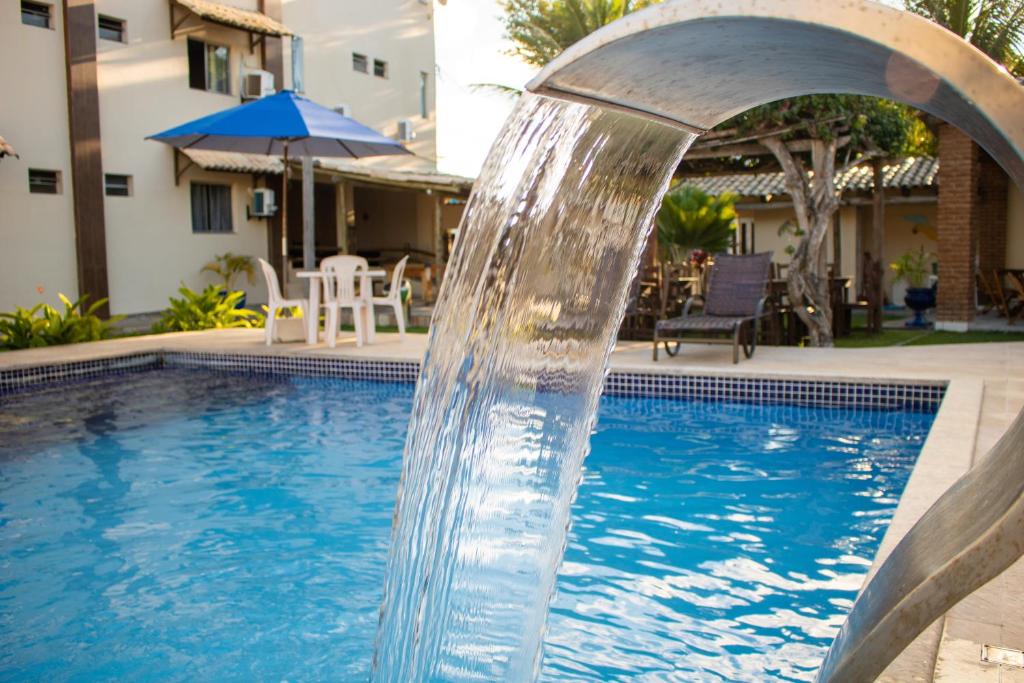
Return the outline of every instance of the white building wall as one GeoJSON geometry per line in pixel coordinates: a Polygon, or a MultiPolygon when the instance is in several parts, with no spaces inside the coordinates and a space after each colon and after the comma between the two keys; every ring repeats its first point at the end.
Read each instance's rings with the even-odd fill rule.
{"type": "MultiPolygon", "coordinates": [[[[144,136],[238,104],[241,67],[259,67],[259,48],[251,55],[247,33],[190,19],[172,40],[167,0],[96,0],[96,12],[126,21],[126,43],[98,40],[98,80],[104,172],[132,176],[133,194],[129,197],[104,197],[111,312],[128,314],[162,310],[182,282],[196,290],[215,279],[198,271],[215,255],[226,251],[265,257],[267,252],[267,221],[246,219],[246,207],[254,180],[250,175],[188,170],[175,186],[173,150],[144,136]],[[202,180],[232,185],[234,210],[232,234],[193,234],[191,225],[190,182],[202,180]],[[188,88],[187,36],[231,47],[231,94],[225,95],[188,88]]],[[[0,78],[5,105],[0,108],[0,133],[21,153],[21,159],[5,159],[0,169],[0,311],[56,299],[57,292],[77,296],[77,284],[61,5],[55,1],[53,30],[22,25],[19,2],[0,2],[0,78]],[[63,177],[63,193],[57,196],[28,193],[28,168],[59,170],[63,177]]],[[[349,104],[354,119],[396,138],[400,119],[412,120],[416,136],[407,147],[417,155],[385,162],[400,166],[430,164],[436,156],[433,4],[410,0],[340,2],[333,0],[282,0],[282,22],[304,38],[306,96],[325,105],[349,104]],[[352,70],[352,51],[367,55],[370,62],[369,75],[352,70]],[[420,72],[428,74],[427,117],[420,114],[420,72]],[[388,62],[388,78],[373,76],[373,59],[388,62]]],[[[283,40],[285,81],[278,88],[291,86],[290,40],[283,40]]],[[[246,286],[251,302],[266,300],[262,280],[246,286]]],[[[230,0],[232,5],[257,11],[259,0],[230,0]]]]}
{"type": "Polygon", "coordinates": [[[58,291],[76,299],[78,292],[70,166],[70,152],[62,18],[58,4],[53,7],[53,29],[47,29],[21,24],[20,3],[8,0],[0,3],[0,86],[0,132],[21,156],[0,160],[0,311],[10,310],[17,306],[30,307],[42,301],[59,306],[58,291]],[[28,172],[30,168],[61,171],[63,190],[59,195],[29,193],[28,172]]]}
{"type": "MultiPolygon", "coordinates": [[[[216,279],[199,271],[215,255],[226,251],[266,258],[267,249],[266,222],[246,219],[245,209],[253,179],[246,174],[206,173],[193,168],[175,186],[173,149],[145,137],[182,123],[239,104],[239,75],[243,58],[251,67],[258,67],[258,55],[249,55],[248,36],[240,31],[193,21],[171,41],[168,5],[161,0],[97,0],[97,12],[127,21],[127,44],[98,40],[98,73],[104,172],[133,176],[132,197],[105,197],[109,279],[112,313],[138,313],[163,309],[182,282],[196,291],[216,279]],[[231,93],[227,95],[188,88],[187,36],[230,47],[231,62],[231,93]],[[232,185],[233,234],[200,234],[192,233],[190,187],[192,180],[232,185]]],[[[248,291],[251,301],[266,301],[265,288],[261,279],[254,284],[239,282],[248,291]]],[[[235,5],[256,9],[255,1],[239,3],[235,5]]]]}
{"type": "MultiPolygon", "coordinates": [[[[389,137],[398,138],[398,122],[403,119],[412,121],[416,136],[406,147],[418,156],[433,161],[436,157],[436,84],[432,3],[415,0],[315,0],[283,0],[283,24],[304,38],[305,96],[325,106],[350,105],[352,117],[389,137]],[[421,116],[419,81],[421,72],[427,74],[427,117],[421,116]],[[359,73],[352,68],[353,52],[368,56],[369,73],[359,73]],[[376,58],[388,63],[388,76],[383,78],[373,75],[373,62],[376,58]]],[[[285,82],[291,88],[290,41],[285,42],[285,82]]],[[[407,157],[388,160],[399,166],[415,163],[414,159],[407,157]]]]}

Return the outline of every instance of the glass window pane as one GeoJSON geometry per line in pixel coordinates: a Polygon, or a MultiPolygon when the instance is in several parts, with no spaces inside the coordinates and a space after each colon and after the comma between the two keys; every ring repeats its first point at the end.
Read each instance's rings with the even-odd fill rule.
{"type": "Polygon", "coordinates": [[[387,62],[382,60],[374,60],[374,75],[378,77],[384,78],[388,78],[388,69],[387,62]]]}
{"type": "Polygon", "coordinates": [[[363,73],[368,73],[368,60],[365,55],[357,53],[352,53],[352,60],[353,70],[363,73]]]}
{"type": "Polygon", "coordinates": [[[118,42],[125,42],[125,25],[123,20],[100,15],[98,18],[98,34],[100,39],[118,42]]]}
{"type": "Polygon", "coordinates": [[[43,3],[26,1],[21,2],[21,9],[22,23],[28,25],[45,28],[51,28],[51,9],[49,5],[43,3]]]}
{"type": "Polygon", "coordinates": [[[108,196],[131,196],[131,177],[127,175],[113,174],[105,174],[105,194],[108,196]]]}
{"type": "Polygon", "coordinates": [[[60,175],[59,171],[47,170],[29,169],[29,190],[31,193],[52,194],[60,194],[61,189],[60,184],[60,175]]]}
{"type": "Polygon", "coordinates": [[[212,91],[226,94],[230,94],[229,81],[229,48],[222,46],[207,45],[207,72],[208,89],[212,91]]]}

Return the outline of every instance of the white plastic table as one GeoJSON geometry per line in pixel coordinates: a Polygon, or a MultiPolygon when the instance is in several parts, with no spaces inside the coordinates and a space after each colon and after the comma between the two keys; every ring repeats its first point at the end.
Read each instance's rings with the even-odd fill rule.
{"type": "MultiPolygon", "coordinates": [[[[309,313],[306,323],[306,344],[311,345],[318,344],[320,298],[322,286],[329,274],[318,271],[299,271],[295,273],[297,277],[309,280],[308,309],[309,313]]],[[[360,277],[360,296],[367,304],[363,307],[364,315],[364,323],[363,328],[366,334],[365,343],[373,343],[375,339],[375,318],[373,314],[372,297],[372,279],[377,278],[382,279],[386,278],[386,272],[382,270],[357,270],[356,274],[360,277]]]]}

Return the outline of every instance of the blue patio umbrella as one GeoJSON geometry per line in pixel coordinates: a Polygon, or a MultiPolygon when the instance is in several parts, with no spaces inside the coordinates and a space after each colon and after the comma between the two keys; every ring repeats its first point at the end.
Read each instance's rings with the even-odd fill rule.
{"type": "Polygon", "coordinates": [[[305,157],[332,157],[355,158],[386,155],[412,154],[399,143],[349,118],[315,103],[288,90],[203,117],[148,137],[180,149],[211,150],[254,154],[279,155],[284,158],[285,188],[282,198],[282,232],[287,233],[287,183],[289,154],[305,157]]]}

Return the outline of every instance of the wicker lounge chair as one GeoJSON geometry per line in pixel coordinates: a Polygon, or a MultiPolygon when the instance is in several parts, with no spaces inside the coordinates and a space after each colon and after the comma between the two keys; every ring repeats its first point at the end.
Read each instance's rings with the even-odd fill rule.
{"type": "Polygon", "coordinates": [[[733,362],[738,363],[741,344],[745,357],[750,358],[754,353],[761,320],[771,314],[767,309],[768,300],[766,295],[770,272],[772,253],[766,252],[747,256],[717,255],[710,272],[707,297],[690,297],[684,307],[682,316],[659,321],[656,326],[654,339],[653,360],[658,361],[658,344],[662,343],[670,357],[678,353],[680,342],[685,335],[696,334],[706,343],[733,344],[733,362]],[[704,301],[703,312],[695,314],[690,311],[698,298],[704,301]],[[708,335],[728,335],[723,338],[708,335]]]}

